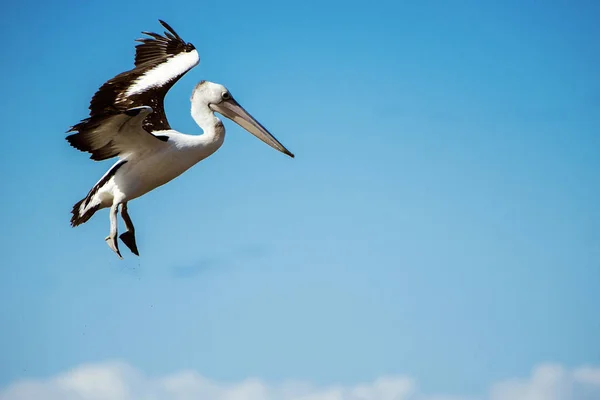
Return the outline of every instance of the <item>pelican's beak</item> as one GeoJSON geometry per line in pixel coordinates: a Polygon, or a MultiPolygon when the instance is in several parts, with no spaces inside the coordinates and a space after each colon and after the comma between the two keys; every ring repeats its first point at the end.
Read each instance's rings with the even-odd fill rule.
{"type": "Polygon", "coordinates": [[[233,121],[258,138],[265,143],[277,150],[293,158],[295,156],[288,150],[265,128],[257,121],[236,101],[232,97],[227,100],[225,100],[218,104],[210,104],[210,108],[214,111],[219,113],[233,121]]]}

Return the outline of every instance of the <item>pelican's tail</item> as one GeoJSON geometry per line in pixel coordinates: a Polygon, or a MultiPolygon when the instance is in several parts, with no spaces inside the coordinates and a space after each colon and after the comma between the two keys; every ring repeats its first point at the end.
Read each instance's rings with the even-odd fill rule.
{"type": "Polygon", "coordinates": [[[88,221],[93,215],[100,207],[100,204],[91,205],[89,203],[88,196],[75,204],[72,209],[71,226],[75,227],[88,221]]]}
{"type": "Polygon", "coordinates": [[[94,186],[89,192],[84,199],[81,200],[74,205],[72,211],[71,225],[74,227],[87,222],[93,215],[97,211],[103,207],[101,198],[98,195],[99,190],[110,181],[110,180],[123,165],[127,163],[126,159],[117,161],[94,186]]]}

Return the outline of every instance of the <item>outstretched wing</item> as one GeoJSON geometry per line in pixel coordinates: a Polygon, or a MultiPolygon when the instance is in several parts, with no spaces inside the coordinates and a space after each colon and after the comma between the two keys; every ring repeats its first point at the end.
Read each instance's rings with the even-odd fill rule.
{"type": "MultiPolygon", "coordinates": [[[[134,63],[135,67],[114,77],[102,85],[94,95],[90,103],[90,117],[71,127],[68,132],[78,132],[66,138],[70,143],[86,141],[82,138],[77,139],[78,134],[89,137],[86,132],[98,129],[99,122],[135,107],[146,106],[151,108],[152,112],[144,119],[142,124],[143,128],[149,132],[171,129],[164,111],[164,98],[169,90],[182,76],[199,63],[199,55],[193,44],[187,43],[164,21],[158,20],[166,30],[163,35],[150,32],[141,32],[149,38],[136,39],[142,43],[137,45],[134,63]]],[[[113,157],[119,154],[112,151],[102,152],[102,159],[113,157]]],[[[94,153],[91,159],[96,159],[94,153]]]]}
{"type": "Polygon", "coordinates": [[[74,127],[79,133],[67,136],[67,141],[75,148],[81,151],[91,153],[90,158],[97,161],[108,159],[118,155],[122,159],[126,159],[133,154],[137,155],[158,150],[162,146],[166,146],[166,136],[156,136],[143,128],[143,120],[154,111],[149,106],[141,106],[122,111],[117,111],[88,118],[74,127]]]}

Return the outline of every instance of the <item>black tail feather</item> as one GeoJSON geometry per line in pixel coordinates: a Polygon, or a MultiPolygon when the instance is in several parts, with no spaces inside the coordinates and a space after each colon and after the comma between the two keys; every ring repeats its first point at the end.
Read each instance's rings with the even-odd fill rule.
{"type": "Polygon", "coordinates": [[[71,225],[74,227],[87,222],[94,214],[97,211],[101,208],[101,204],[97,204],[90,208],[81,216],[79,210],[82,204],[87,207],[96,193],[112,178],[121,167],[127,163],[127,160],[121,160],[115,164],[111,168],[94,186],[83,199],[76,203],[73,207],[72,212],[71,225]]]}
{"type": "Polygon", "coordinates": [[[99,208],[99,204],[89,209],[81,216],[79,211],[80,207],[86,199],[86,197],[78,202],[74,205],[72,210],[71,225],[73,228],[88,221],[99,208]]]}

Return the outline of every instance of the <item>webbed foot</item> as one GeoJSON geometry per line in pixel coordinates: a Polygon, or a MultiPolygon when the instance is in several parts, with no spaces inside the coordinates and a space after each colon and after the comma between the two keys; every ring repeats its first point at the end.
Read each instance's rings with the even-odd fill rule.
{"type": "Polygon", "coordinates": [[[130,231],[125,231],[127,232],[122,233],[119,237],[128,248],[129,248],[131,252],[137,256],[139,256],[138,248],[137,248],[135,236],[134,232],[130,231]]]}
{"type": "Polygon", "coordinates": [[[105,239],[105,240],[110,248],[115,252],[120,259],[123,259],[120,252],[118,248],[118,244],[116,238],[116,237],[107,236],[105,239]]]}

